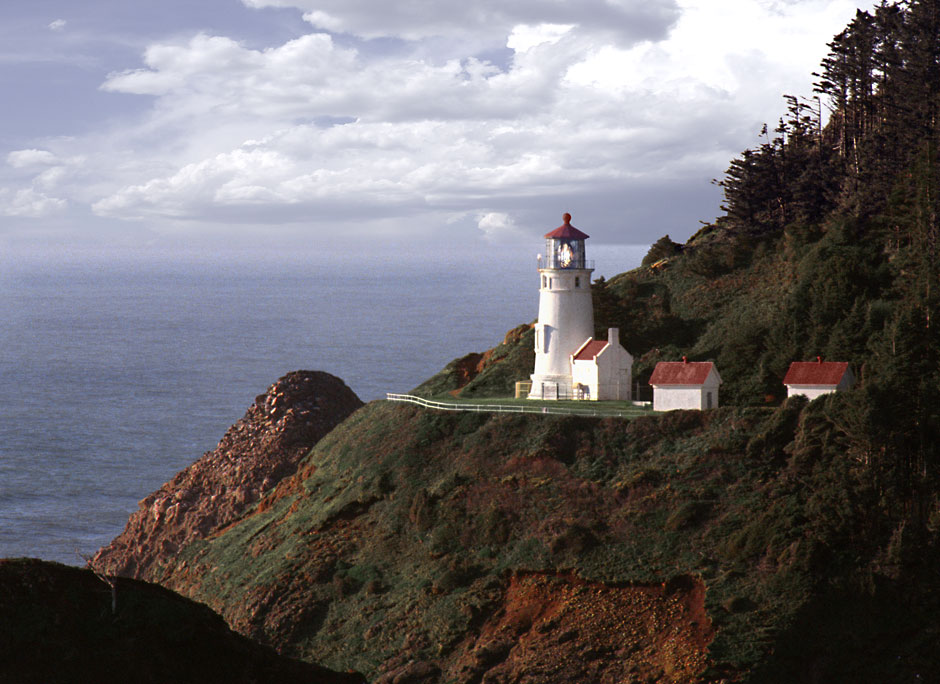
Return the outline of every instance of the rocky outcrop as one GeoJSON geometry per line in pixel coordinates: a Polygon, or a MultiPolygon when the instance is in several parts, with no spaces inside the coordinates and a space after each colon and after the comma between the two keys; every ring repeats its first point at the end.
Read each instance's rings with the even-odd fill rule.
{"type": "Polygon", "coordinates": [[[196,540],[206,538],[233,522],[284,478],[294,473],[299,462],[319,440],[364,403],[337,377],[318,371],[297,371],[285,375],[259,396],[243,417],[228,430],[216,448],[182,471],[158,490],[141,501],[139,510],[132,515],[121,535],[94,557],[91,565],[100,572],[155,581],[160,578],[160,569],[172,562],[178,550],[196,540]]]}
{"type": "Polygon", "coordinates": [[[286,658],[231,631],[220,617],[203,605],[187,600],[161,587],[136,580],[100,578],[88,570],[35,560],[0,560],[0,681],[24,684],[111,683],[198,683],[223,681],[232,684],[359,684],[366,681],[360,675],[334,672],[312,664],[286,658]]]}

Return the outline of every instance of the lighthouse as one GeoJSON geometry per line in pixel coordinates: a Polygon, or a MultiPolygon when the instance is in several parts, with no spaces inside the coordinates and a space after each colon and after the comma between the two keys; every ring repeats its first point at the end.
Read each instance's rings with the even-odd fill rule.
{"type": "Polygon", "coordinates": [[[539,258],[540,291],[538,320],[535,328],[535,363],[528,398],[549,400],[562,399],[611,400],[629,401],[633,358],[619,343],[619,328],[609,328],[607,341],[593,339],[594,320],[590,281],[594,263],[585,259],[585,241],[589,236],[571,225],[571,216],[566,212],[563,225],[545,235],[547,253],[539,258]]]}
{"type": "Polygon", "coordinates": [[[563,225],[546,234],[546,253],[539,260],[540,287],[538,321],[535,328],[535,352],[536,358],[529,397],[533,399],[554,399],[573,398],[572,367],[572,356],[595,333],[590,283],[593,264],[585,259],[585,241],[589,236],[571,225],[571,214],[565,213],[563,225]]]}

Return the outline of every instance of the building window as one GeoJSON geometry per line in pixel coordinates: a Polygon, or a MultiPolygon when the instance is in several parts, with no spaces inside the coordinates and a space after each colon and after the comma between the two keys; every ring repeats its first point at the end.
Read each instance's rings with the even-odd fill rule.
{"type": "Polygon", "coordinates": [[[579,288],[580,286],[580,277],[575,276],[575,288],[579,288]]]}
{"type": "Polygon", "coordinates": [[[546,278],[543,274],[542,279],[542,288],[545,288],[546,286],[546,278]]]}
{"type": "Polygon", "coordinates": [[[549,289],[551,289],[553,285],[552,284],[552,278],[549,278],[549,289]]]}

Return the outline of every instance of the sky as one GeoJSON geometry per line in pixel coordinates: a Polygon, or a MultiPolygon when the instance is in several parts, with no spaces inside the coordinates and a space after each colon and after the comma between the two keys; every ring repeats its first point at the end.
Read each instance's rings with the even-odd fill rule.
{"type": "Polygon", "coordinates": [[[667,233],[682,241],[720,214],[720,190],[714,185],[735,155],[760,143],[759,130],[785,112],[784,93],[811,97],[813,76],[829,42],[864,4],[848,0],[432,0],[389,3],[369,0],[12,0],[0,4],[0,248],[34,247],[40,250],[260,245],[373,248],[393,252],[443,244],[481,246],[537,241],[570,211],[574,224],[603,243],[644,245],[667,233]]]}

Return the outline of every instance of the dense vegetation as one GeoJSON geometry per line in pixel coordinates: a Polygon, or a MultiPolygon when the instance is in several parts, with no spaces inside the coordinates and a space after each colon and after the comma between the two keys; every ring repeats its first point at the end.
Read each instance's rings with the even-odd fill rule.
{"type": "Polygon", "coordinates": [[[771,132],[765,125],[762,143],[733,160],[720,184],[724,191],[723,215],[680,246],[665,236],[653,245],[641,268],[593,285],[597,334],[617,325],[625,346],[638,358],[633,373],[644,385],[656,361],[680,358],[716,361],[723,379],[722,402],[742,406],[778,405],[786,394],[781,381],[791,361],[822,358],[850,362],[860,382],[833,416],[847,440],[845,455],[861,465],[883,495],[882,503],[911,534],[922,535],[933,528],[940,478],[940,323],[936,320],[940,291],[937,245],[940,223],[940,3],[912,0],[899,3],[882,2],[873,12],[859,11],[846,29],[833,39],[816,79],[814,99],[786,96],[787,112],[771,132]]]}
{"type": "Polygon", "coordinates": [[[794,397],[775,409],[726,407],[706,412],[682,411],[632,420],[436,412],[405,405],[374,401],[323,438],[298,470],[253,511],[214,538],[194,541],[160,570],[155,579],[220,611],[233,627],[288,654],[392,681],[408,662],[422,663],[420,682],[477,682],[493,668],[511,667],[526,682],[632,681],[623,668],[629,666],[636,681],[912,681],[939,668],[936,557],[929,546],[917,546],[882,507],[882,495],[848,451],[850,440],[835,423],[846,406],[840,396],[810,402],[794,397]],[[494,628],[513,608],[511,585],[521,576],[534,573],[552,578],[561,594],[585,581],[610,590],[705,587],[698,626],[715,632],[706,663],[690,673],[669,647],[651,648],[629,634],[689,629],[688,617],[643,626],[643,613],[623,610],[620,642],[588,660],[577,655],[603,647],[606,631],[588,625],[596,605],[566,609],[567,621],[529,618],[515,623],[508,646],[494,628]],[[528,654],[547,664],[558,654],[539,645],[540,634],[554,635],[549,646],[568,640],[578,666],[601,668],[593,674],[575,669],[542,680],[514,661],[528,654]]]}
{"type": "MultiPolygon", "coordinates": [[[[677,312],[686,326],[706,317],[708,324],[687,350],[693,356],[715,358],[725,379],[724,396],[739,406],[777,400],[783,393],[779,382],[790,361],[822,357],[851,362],[861,380],[860,388],[844,403],[837,420],[847,440],[845,455],[864,465],[866,475],[882,494],[882,503],[912,535],[922,535],[930,529],[929,513],[936,510],[940,470],[940,370],[938,363],[938,221],[940,206],[940,3],[913,0],[901,3],[882,2],[872,13],[859,11],[846,29],[835,38],[817,76],[816,97],[808,102],[788,95],[787,114],[762,144],[733,161],[720,184],[725,192],[724,215],[693,238],[671,272],[658,278],[675,301],[691,288],[720,290],[729,281],[738,282],[751,292],[736,293],[731,304],[708,312],[716,303],[696,306],[697,295],[685,298],[677,312]],[[832,113],[826,126],[821,125],[824,106],[832,113]]],[[[646,279],[626,277],[616,290],[621,296],[646,279]]]]}
{"type": "MultiPolygon", "coordinates": [[[[370,674],[393,671],[407,660],[426,662],[446,681],[478,681],[483,671],[462,671],[487,642],[485,626],[501,615],[510,578],[521,572],[568,574],[608,586],[655,585],[694,576],[708,584],[705,606],[720,634],[710,650],[716,677],[743,672],[764,658],[778,633],[795,640],[782,657],[789,666],[804,653],[802,610],[808,610],[820,579],[815,575],[822,562],[852,563],[838,544],[854,527],[797,479],[841,485],[845,473],[818,466],[803,450],[793,471],[779,452],[801,420],[812,434],[825,422],[820,408],[803,416],[799,400],[775,410],[726,408],[706,414],[685,412],[623,424],[622,420],[436,413],[401,405],[372,403],[319,443],[302,469],[263,506],[217,538],[194,542],[164,572],[163,582],[220,610],[234,627],[287,653],[370,674]],[[809,500],[822,511],[814,521],[800,515],[809,500]]],[[[630,657],[638,667],[670,661],[668,654],[635,653],[630,657]]],[[[894,642],[873,648],[870,633],[859,637],[874,654],[894,654],[894,642]]],[[[599,637],[582,626],[579,648],[599,637]]],[[[904,608],[904,615],[923,627],[925,618],[904,608]]],[[[602,659],[611,668],[625,658],[602,659]]],[[[522,629],[529,636],[540,628],[534,624],[522,629]]],[[[817,447],[813,436],[804,448],[817,447]]]]}

